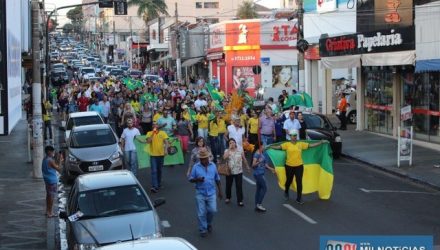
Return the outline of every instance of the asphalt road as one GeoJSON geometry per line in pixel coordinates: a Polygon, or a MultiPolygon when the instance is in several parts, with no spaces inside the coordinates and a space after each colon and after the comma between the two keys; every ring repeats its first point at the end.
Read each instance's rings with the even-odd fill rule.
{"type": "MultiPolygon", "coordinates": [[[[285,202],[274,175],[267,173],[268,190],[263,205],[269,210],[264,214],[255,212],[253,207],[255,187],[251,182],[244,181],[243,186],[245,198],[245,207],[236,206],[233,188],[232,202],[227,205],[221,200],[218,204],[218,212],[214,218],[213,232],[206,238],[201,238],[198,233],[194,193],[194,186],[185,179],[186,166],[165,167],[163,175],[164,179],[164,189],[157,194],[150,194],[151,198],[166,197],[167,203],[157,209],[162,221],[168,222],[170,227],[165,229],[165,236],[174,236],[184,238],[200,249],[319,249],[319,235],[434,235],[435,246],[440,244],[440,193],[383,173],[357,162],[342,158],[334,162],[335,181],[331,200],[319,200],[317,194],[304,195],[305,204],[299,205],[292,200],[285,202]]],[[[150,189],[150,169],[142,169],[138,177],[146,190],[150,189]]],[[[247,178],[253,181],[252,174],[246,173],[247,178]]],[[[224,188],[224,178],[222,184],[224,188]]]]}

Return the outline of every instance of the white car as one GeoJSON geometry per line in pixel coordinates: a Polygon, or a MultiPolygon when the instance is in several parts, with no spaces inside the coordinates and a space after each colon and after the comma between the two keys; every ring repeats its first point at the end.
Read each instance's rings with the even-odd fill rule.
{"type": "Polygon", "coordinates": [[[65,130],[65,134],[64,138],[66,143],[68,142],[72,128],[75,126],[79,126],[97,124],[104,124],[104,122],[100,115],[97,112],[93,111],[89,111],[85,112],[78,112],[70,113],[66,124],[65,130]]]}
{"type": "Polygon", "coordinates": [[[120,68],[113,66],[107,65],[103,67],[102,72],[103,76],[108,77],[110,72],[112,72],[110,71],[114,69],[118,69],[120,68]]]}
{"type": "Polygon", "coordinates": [[[95,77],[96,75],[96,71],[94,67],[82,67],[79,71],[79,78],[82,79],[87,80],[91,77],[95,77]]]}
{"type": "Polygon", "coordinates": [[[137,250],[151,249],[160,250],[170,250],[168,249],[177,250],[197,250],[194,246],[183,238],[173,237],[161,237],[163,238],[144,239],[132,241],[128,241],[119,243],[112,244],[105,246],[96,248],[102,250],[120,250],[124,249],[137,250]]]}

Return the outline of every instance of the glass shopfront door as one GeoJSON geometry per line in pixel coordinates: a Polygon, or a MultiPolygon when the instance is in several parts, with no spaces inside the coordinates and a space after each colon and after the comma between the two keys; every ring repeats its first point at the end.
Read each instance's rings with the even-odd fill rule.
{"type": "Polygon", "coordinates": [[[390,69],[383,67],[365,67],[363,73],[365,81],[365,128],[369,131],[386,134],[393,134],[393,118],[392,114],[393,110],[392,108],[393,102],[393,78],[394,74],[390,69]]]}

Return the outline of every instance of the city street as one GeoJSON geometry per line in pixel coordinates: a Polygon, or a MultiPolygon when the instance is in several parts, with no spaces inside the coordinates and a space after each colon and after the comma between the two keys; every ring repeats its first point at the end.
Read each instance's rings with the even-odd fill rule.
{"type": "MultiPolygon", "coordinates": [[[[240,207],[235,204],[234,188],[231,204],[227,205],[221,200],[218,205],[218,213],[215,217],[213,233],[206,238],[199,238],[197,226],[193,185],[185,179],[186,166],[165,167],[164,172],[164,189],[157,194],[151,195],[152,200],[156,197],[165,197],[168,203],[158,208],[158,212],[165,225],[170,225],[165,231],[165,236],[178,236],[186,239],[200,249],[318,249],[320,235],[434,235],[435,245],[440,245],[440,211],[437,209],[440,205],[439,193],[413,184],[377,171],[357,162],[343,158],[334,162],[335,182],[331,199],[327,201],[319,200],[316,194],[305,195],[305,205],[298,205],[292,200],[285,202],[281,191],[276,184],[276,177],[267,172],[268,191],[263,205],[269,210],[264,214],[255,212],[253,202],[255,187],[252,176],[248,173],[243,184],[245,199],[245,207],[240,207]]],[[[147,191],[150,187],[149,168],[140,171],[139,178],[147,191]]],[[[221,180],[224,188],[224,179],[221,180]]]]}

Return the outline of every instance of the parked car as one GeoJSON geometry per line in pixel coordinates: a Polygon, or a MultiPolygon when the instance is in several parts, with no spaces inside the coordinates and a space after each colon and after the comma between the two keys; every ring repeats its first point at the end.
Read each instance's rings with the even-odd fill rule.
{"type": "Polygon", "coordinates": [[[77,176],[86,173],[119,169],[122,169],[123,158],[122,158],[123,154],[118,142],[118,138],[109,124],[95,124],[93,125],[89,125],[74,127],[71,131],[69,139],[67,143],[66,156],[64,168],[64,175],[67,180],[72,180],[77,176]]]}
{"type": "Polygon", "coordinates": [[[52,64],[51,67],[51,71],[66,71],[66,68],[64,64],[62,63],[54,63],[56,64],[52,64]]]}
{"type": "Polygon", "coordinates": [[[124,70],[118,69],[113,69],[109,72],[108,76],[110,77],[113,76],[117,78],[124,78],[125,76],[124,72],[122,71],[124,70]]]}
{"type": "Polygon", "coordinates": [[[157,82],[158,80],[162,80],[162,79],[159,75],[155,75],[145,74],[142,76],[142,79],[145,79],[146,81],[157,82]]]}
{"type": "Polygon", "coordinates": [[[163,238],[146,239],[117,243],[97,248],[97,250],[126,250],[124,249],[131,250],[143,250],[147,249],[162,250],[170,250],[168,249],[177,250],[197,250],[194,246],[183,238],[173,237],[161,237],[163,238]]]}
{"type": "MultiPolygon", "coordinates": [[[[337,129],[330,121],[326,116],[318,113],[302,112],[305,121],[307,126],[307,136],[312,140],[320,140],[324,139],[329,141],[333,154],[333,158],[338,158],[341,156],[342,146],[342,140],[340,135],[336,131],[337,129]]],[[[289,111],[285,111],[285,115],[288,119],[289,115],[289,111]]]]}
{"type": "Polygon", "coordinates": [[[61,85],[66,84],[69,82],[69,78],[67,72],[65,71],[52,71],[50,77],[50,78],[52,85],[56,86],[60,86],[61,85]]]}
{"type": "Polygon", "coordinates": [[[142,72],[138,70],[129,70],[127,74],[128,74],[129,77],[134,78],[140,79],[142,76],[142,72]]]}
{"type": "Polygon", "coordinates": [[[66,236],[69,249],[94,249],[97,247],[128,241],[142,239],[148,239],[161,237],[163,231],[160,220],[155,208],[165,203],[165,199],[157,199],[152,203],[150,199],[140,183],[130,171],[124,170],[86,174],[79,176],[75,181],[71,189],[66,205],[66,211],[60,213],[60,217],[66,221],[66,236]]]}
{"type": "Polygon", "coordinates": [[[101,71],[103,76],[108,77],[111,70],[115,69],[119,69],[117,67],[109,65],[105,65],[105,67],[104,65],[101,71]]]}
{"type": "Polygon", "coordinates": [[[64,137],[66,144],[68,140],[69,139],[71,130],[75,127],[87,125],[98,124],[104,124],[104,122],[100,115],[97,112],[93,111],[90,111],[86,112],[78,112],[70,113],[68,117],[65,129],[65,135],[64,137]]]}
{"type": "Polygon", "coordinates": [[[82,80],[88,80],[90,76],[91,77],[95,77],[96,75],[96,73],[95,68],[91,67],[82,67],[79,72],[79,78],[82,80]]]}

